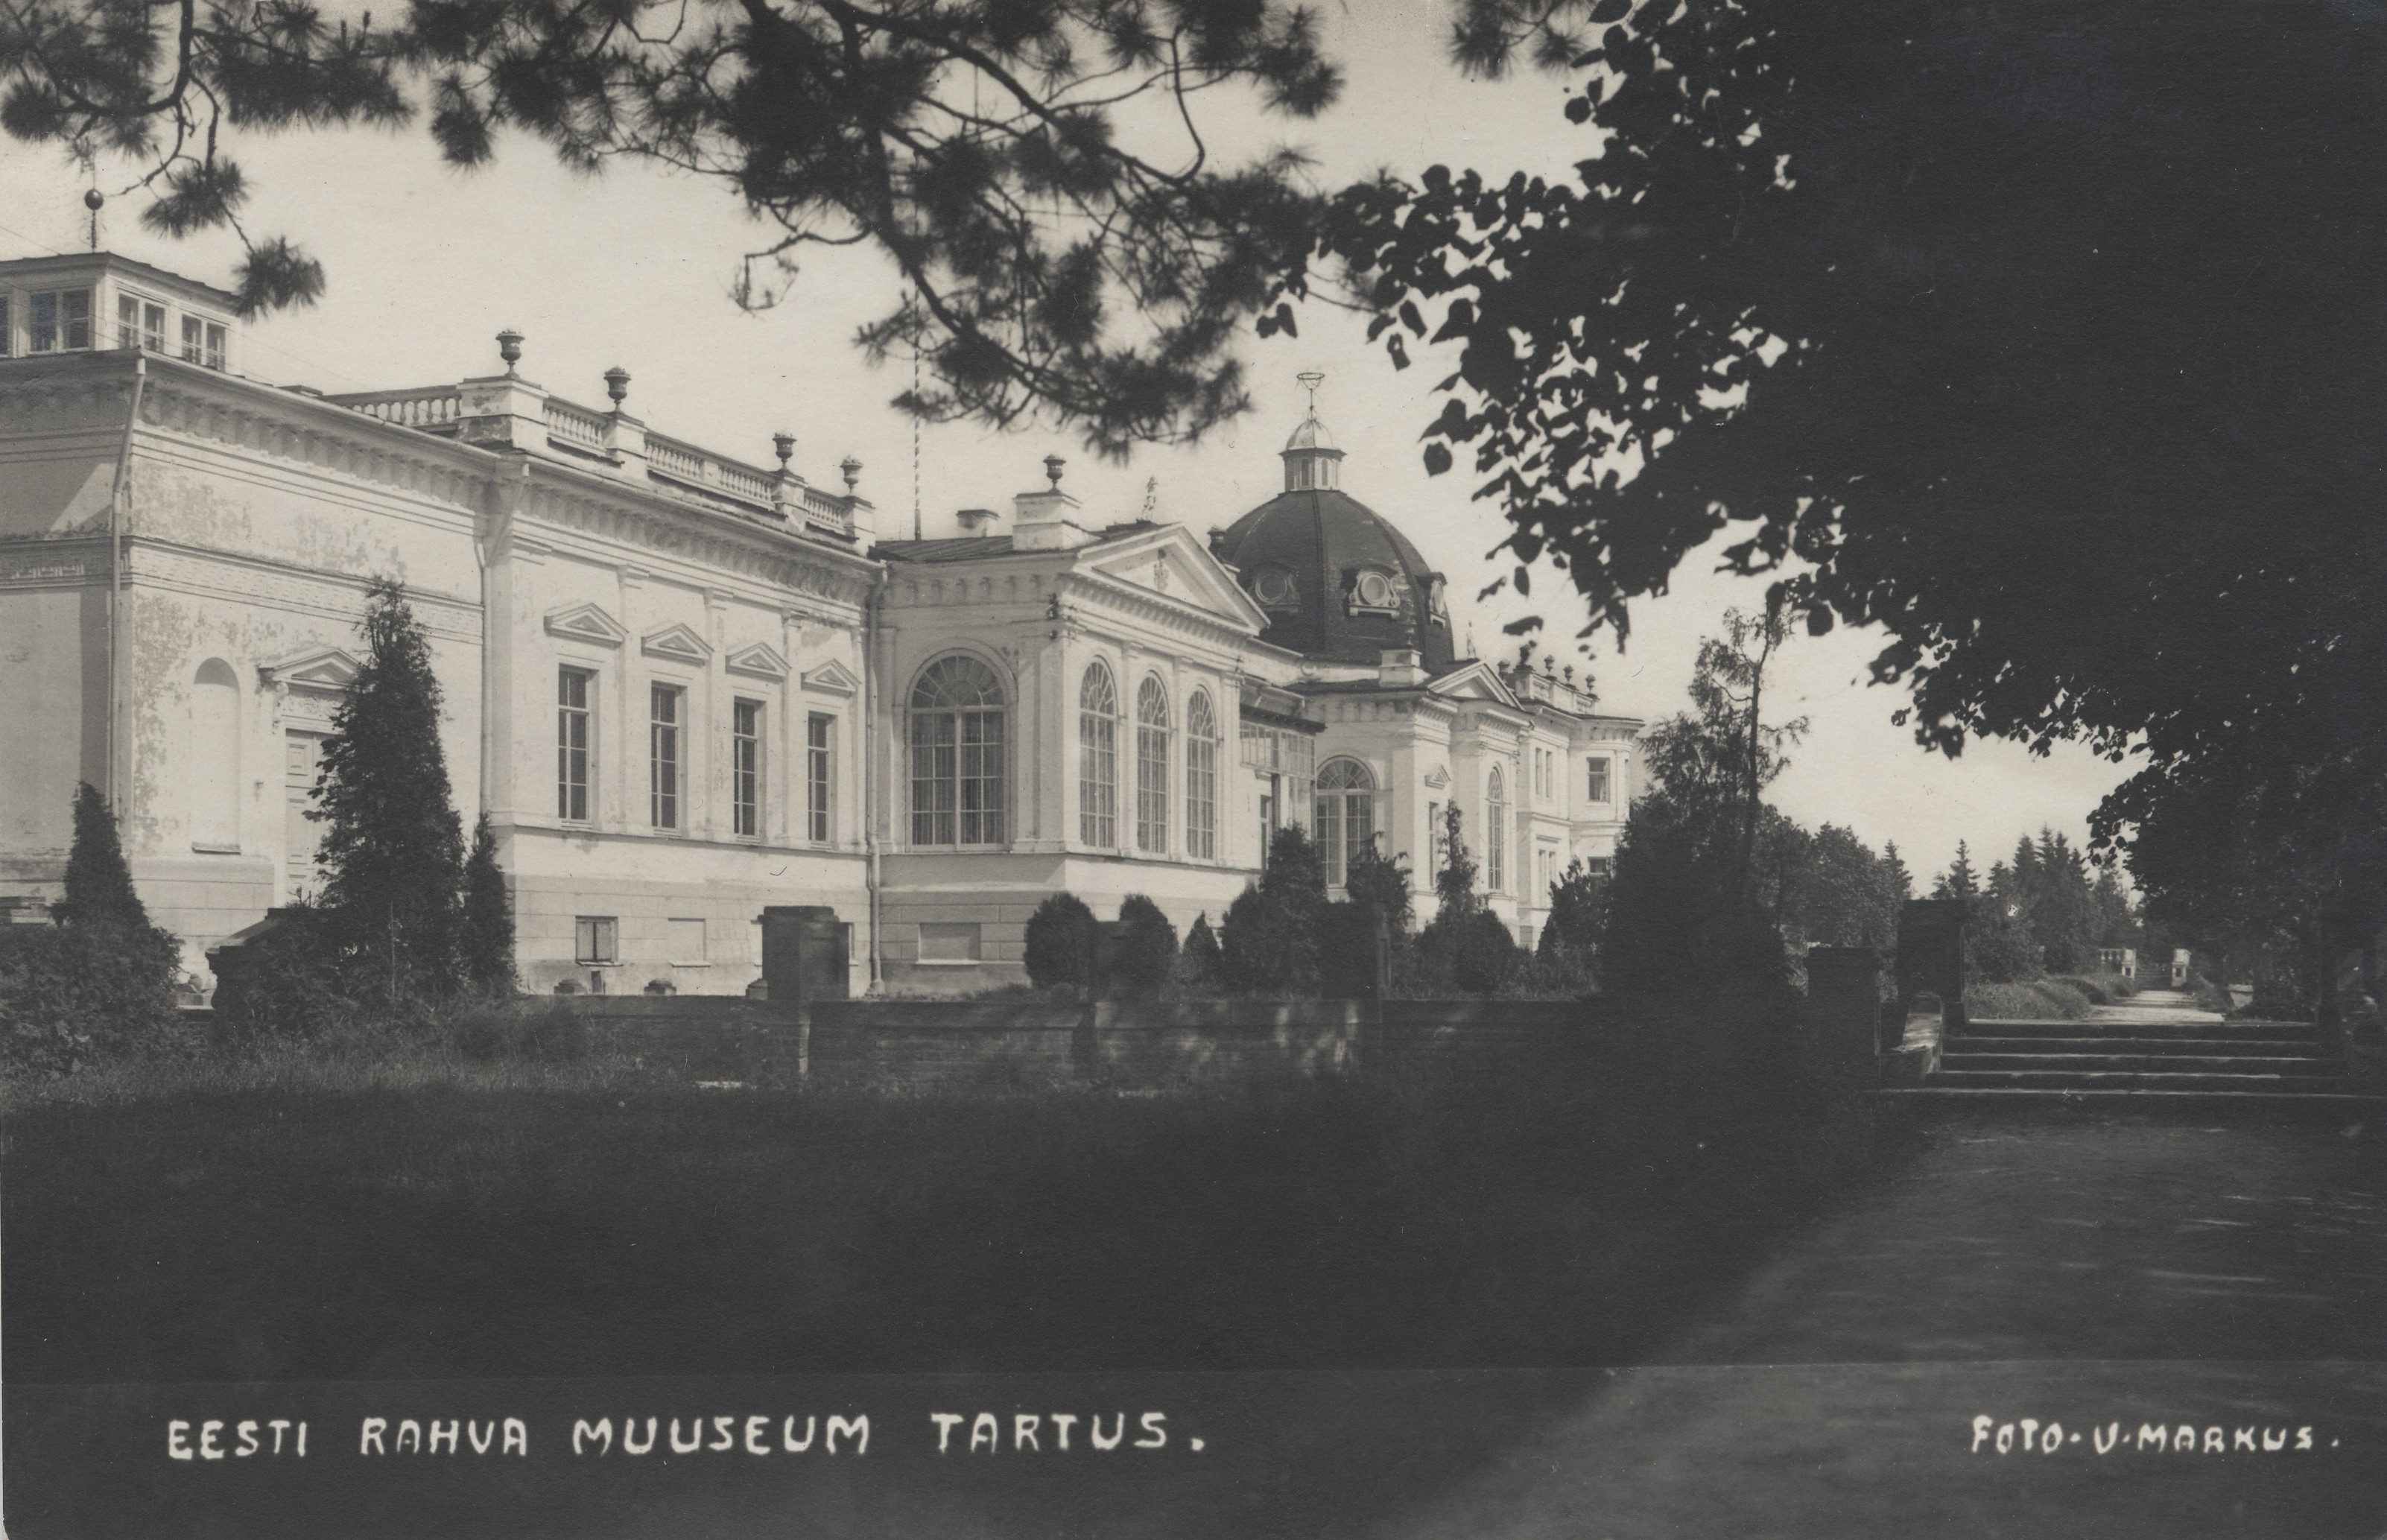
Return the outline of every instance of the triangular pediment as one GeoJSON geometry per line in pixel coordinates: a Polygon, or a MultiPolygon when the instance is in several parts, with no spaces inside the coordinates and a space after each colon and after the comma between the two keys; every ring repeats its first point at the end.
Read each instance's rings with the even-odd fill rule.
{"type": "Polygon", "coordinates": [[[333,691],[343,690],[355,680],[360,667],[360,660],[341,648],[328,647],[304,650],[259,666],[259,675],[267,684],[333,691]]]}
{"type": "Polygon", "coordinates": [[[802,677],[802,688],[815,692],[852,696],[859,692],[861,683],[852,673],[836,660],[830,660],[804,672],[802,677]]]}
{"type": "Polygon", "coordinates": [[[622,646],[628,637],[627,629],[596,603],[584,603],[549,612],[544,618],[545,630],[552,636],[611,647],[622,646]]]}
{"type": "Polygon", "coordinates": [[[1431,693],[1453,700],[1480,700],[1512,706],[1516,704],[1515,698],[1489,665],[1475,660],[1431,681],[1427,687],[1431,693]]]}
{"type": "Polygon", "coordinates": [[[1183,525],[1169,524],[1086,549],[1080,568],[1127,587],[1205,610],[1225,622],[1264,630],[1269,619],[1198,538],[1183,525]]]}
{"type": "Polygon", "coordinates": [[[731,650],[725,662],[725,667],[731,672],[771,679],[784,679],[789,672],[785,658],[770,645],[759,642],[731,650]]]}
{"type": "Polygon", "coordinates": [[[641,637],[641,650],[645,654],[701,664],[711,657],[714,649],[697,631],[683,624],[674,625],[641,637]]]}

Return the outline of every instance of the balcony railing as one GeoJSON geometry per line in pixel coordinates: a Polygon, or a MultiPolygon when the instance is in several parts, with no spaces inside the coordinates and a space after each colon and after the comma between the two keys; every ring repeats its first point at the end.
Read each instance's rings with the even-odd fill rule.
{"type": "Polygon", "coordinates": [[[455,386],[340,395],[327,398],[337,404],[391,424],[434,431],[455,424],[460,413],[461,393],[455,386]]]}
{"type": "Polygon", "coordinates": [[[804,493],[804,520],[806,526],[841,536],[851,536],[853,532],[852,511],[844,502],[828,494],[808,486],[804,493]]]}
{"type": "Polygon", "coordinates": [[[545,420],[550,436],[572,446],[600,453],[607,449],[608,427],[605,416],[549,396],[544,402],[545,420]]]}
{"type": "Polygon", "coordinates": [[[766,510],[776,509],[777,479],[775,474],[650,431],[646,438],[650,470],[655,474],[766,510]]]}

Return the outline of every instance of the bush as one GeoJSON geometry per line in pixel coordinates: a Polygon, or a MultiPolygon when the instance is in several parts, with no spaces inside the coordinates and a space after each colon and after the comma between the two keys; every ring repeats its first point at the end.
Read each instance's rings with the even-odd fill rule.
{"type": "Polygon", "coordinates": [[[159,929],[115,930],[78,926],[18,926],[0,928],[0,1070],[12,1077],[49,1077],[172,1044],[179,1022],[173,982],[179,976],[178,947],[171,937],[159,929]]]}
{"type": "Polygon", "coordinates": [[[458,1010],[446,1023],[448,1039],[465,1058],[476,1063],[576,1064],[590,1058],[591,1037],[586,1021],[560,1003],[542,1005],[483,1005],[458,1010]]]}
{"type": "Polygon", "coordinates": [[[1320,913],[1327,903],[1323,866],[1302,825],[1278,829],[1270,840],[1268,866],[1258,882],[1237,897],[1223,917],[1220,937],[1224,982],[1237,992],[1269,994],[1314,994],[1318,988],[1318,938],[1320,913]]]}
{"type": "Polygon", "coordinates": [[[176,991],[182,979],[179,941],[170,932],[150,924],[123,858],[114,816],[94,787],[82,784],[73,803],[73,838],[56,926],[13,926],[0,932],[0,1067],[16,1076],[51,1076],[170,1041],[178,1022],[176,991]]]}
{"type": "Polygon", "coordinates": [[[1048,896],[1036,909],[1026,928],[1023,962],[1031,982],[1046,989],[1059,984],[1083,990],[1092,983],[1098,934],[1097,923],[1090,909],[1071,892],[1057,891],[1048,896]]]}
{"type": "Polygon", "coordinates": [[[272,912],[268,927],[238,947],[238,964],[220,973],[213,1004],[218,1020],[248,1035],[274,1038],[306,1038],[358,1018],[358,1006],[341,984],[336,946],[322,911],[305,903],[272,912]]]}
{"type": "Polygon", "coordinates": [[[1414,925],[1411,874],[1399,859],[1383,856],[1372,841],[1355,849],[1348,859],[1345,888],[1349,903],[1383,917],[1391,945],[1396,951],[1409,944],[1414,925]]]}
{"type": "Polygon", "coordinates": [[[1964,995],[1965,1013],[1969,1019],[2080,1019],[2091,1014],[2090,998],[2073,986],[2048,978],[2026,981],[2009,982],[1980,981],[1966,985],[1964,995]]]}
{"type": "Polygon", "coordinates": [[[1307,912],[1283,897],[1249,885],[1228,908],[1221,925],[1222,980],[1231,991],[1247,994],[1314,993],[1317,988],[1317,951],[1315,930],[1307,912]]]}
{"type": "Polygon", "coordinates": [[[1118,918],[1120,929],[1105,986],[1117,998],[1145,1000],[1156,998],[1170,974],[1179,949],[1173,925],[1153,901],[1143,894],[1131,894],[1122,901],[1118,918]]]}
{"type": "Polygon", "coordinates": [[[1199,915],[1185,938],[1175,972],[1179,982],[1197,990],[1217,989],[1223,984],[1223,961],[1220,945],[1205,912],[1199,915]]]}
{"type": "Polygon", "coordinates": [[[1497,996],[1525,964],[1525,955],[1499,915],[1489,910],[1477,910],[1450,927],[1449,963],[1453,989],[1470,996],[1497,996]]]}

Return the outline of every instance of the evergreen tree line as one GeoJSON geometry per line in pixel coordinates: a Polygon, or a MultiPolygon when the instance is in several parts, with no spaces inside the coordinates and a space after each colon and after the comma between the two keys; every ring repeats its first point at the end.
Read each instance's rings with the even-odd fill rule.
{"type": "Polygon", "coordinates": [[[2149,936],[2115,869],[2094,865],[2063,835],[2043,827],[2037,838],[2019,836],[2011,858],[1993,864],[1985,878],[1977,872],[1966,842],[1960,841],[1954,862],[1934,882],[1931,897],[1971,901],[1965,929],[1969,969],[1977,978],[1992,982],[2024,981],[2047,976],[2099,972],[2098,951],[2115,947],[2149,952],[2149,936]]]}

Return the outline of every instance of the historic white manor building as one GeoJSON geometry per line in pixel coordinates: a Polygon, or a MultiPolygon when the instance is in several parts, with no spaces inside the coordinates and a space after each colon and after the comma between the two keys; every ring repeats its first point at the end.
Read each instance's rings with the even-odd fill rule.
{"type": "Polygon", "coordinates": [[[520,338],[500,338],[503,372],[423,388],[335,397],[246,378],[231,296],[134,261],[101,254],[0,262],[0,900],[57,896],[79,779],[108,791],[143,896],[191,957],[309,887],[316,827],[303,816],[332,707],[353,672],[366,582],[383,574],[406,583],[446,688],[447,756],[461,813],[490,814],[514,891],[524,982],[734,993],[758,976],[757,915],[764,904],[827,903],[854,926],[853,990],[943,991],[1017,976],[1024,921],[1046,892],[1067,888],[1107,918],[1127,893],[1149,893],[1182,928],[1222,910],[1255,874],[1274,827],[1308,822],[1338,884],[1350,850],[1368,841],[1409,857],[1427,909],[1442,810],[1459,804],[1491,907],[1530,942],[1569,859],[1607,860],[1636,784],[1637,720],[1600,713],[1570,678],[1458,657],[1445,583],[1396,528],[1341,489],[1342,456],[1312,412],[1283,449],[1285,492],[1204,536],[1084,508],[1064,486],[1060,460],[1004,513],[966,509],[955,538],[879,540],[868,501],[807,482],[783,436],[768,467],[671,438],[625,410],[626,375],[608,374],[609,408],[580,406],[519,375],[520,338]]]}

